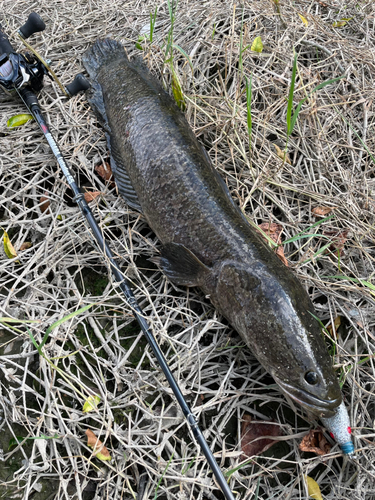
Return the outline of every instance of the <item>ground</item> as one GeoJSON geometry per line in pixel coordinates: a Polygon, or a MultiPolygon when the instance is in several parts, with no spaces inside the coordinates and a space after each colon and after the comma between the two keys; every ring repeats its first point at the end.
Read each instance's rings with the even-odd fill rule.
{"type": "MultiPolygon", "coordinates": [[[[68,101],[55,82],[47,79],[39,100],[52,131],[81,185],[87,190],[101,192],[90,204],[135,291],[158,341],[237,499],[308,499],[304,475],[316,479],[324,499],[375,499],[374,466],[374,274],[374,120],[375,30],[373,1],[267,0],[248,2],[181,0],[176,7],[172,31],[168,2],[111,0],[78,2],[54,0],[32,2],[3,0],[0,21],[16,50],[25,49],[15,34],[32,10],[39,12],[46,24],[46,31],[31,36],[30,43],[51,65],[61,81],[68,84],[82,68],[81,55],[97,37],[111,36],[123,43],[130,57],[139,56],[172,94],[172,74],[177,98],[184,100],[187,118],[236,201],[253,225],[279,224],[284,257],[310,294],[320,320],[351,417],[357,459],[348,463],[326,433],[333,449],[323,457],[299,450],[300,438],[319,424],[288,402],[248,349],[199,290],[172,286],[148,259],[157,254],[159,243],[142,216],[130,209],[95,168],[109,160],[105,137],[83,94],[68,101]],[[246,414],[257,420],[273,421],[282,427],[284,439],[263,454],[246,461],[240,449],[241,424],[246,414]],[[305,97],[293,131],[288,125],[288,102],[293,104],[292,112],[305,97]],[[295,53],[297,60],[293,101],[289,97],[295,53]],[[312,93],[317,84],[342,77],[312,93]],[[157,20],[150,40],[150,13],[157,20]],[[259,36],[264,48],[259,53],[253,43],[259,36]],[[172,53],[166,49],[173,35],[172,53]]],[[[0,251],[0,348],[0,459],[0,498],[47,499],[223,499],[174,401],[169,387],[89,233],[56,162],[35,122],[8,129],[7,119],[26,111],[19,100],[0,91],[0,221],[2,240],[0,251]],[[110,462],[94,458],[85,433],[89,429],[103,441],[111,456],[110,462]],[[37,348],[50,325],[91,303],[90,308],[58,325],[50,333],[40,355],[37,348]],[[87,414],[82,411],[86,399],[95,394],[101,397],[97,408],[87,414]],[[6,234],[18,257],[5,253],[6,234]]]]}

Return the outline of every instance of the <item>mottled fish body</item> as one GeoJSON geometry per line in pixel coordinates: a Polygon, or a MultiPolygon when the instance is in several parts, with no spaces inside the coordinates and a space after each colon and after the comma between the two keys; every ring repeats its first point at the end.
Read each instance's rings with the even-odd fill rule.
{"type": "Polygon", "coordinates": [[[110,151],[112,168],[119,191],[130,206],[142,212],[163,245],[158,263],[168,278],[175,284],[200,287],[221,314],[227,318],[266,369],[272,374],[283,391],[318,417],[333,418],[342,400],[340,388],[318,324],[314,317],[314,308],[305,290],[289,269],[280,262],[278,258],[256,233],[231,198],[227,188],[192,131],[183,114],[158,82],[140,61],[129,61],[122,46],[117,42],[107,39],[95,43],[84,55],[83,62],[91,78],[92,89],[88,100],[105,128],[110,151]]]}

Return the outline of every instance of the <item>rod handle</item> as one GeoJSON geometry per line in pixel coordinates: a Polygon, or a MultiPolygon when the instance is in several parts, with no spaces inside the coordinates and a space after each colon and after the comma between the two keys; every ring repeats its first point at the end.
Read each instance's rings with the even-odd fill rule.
{"type": "Polygon", "coordinates": [[[20,90],[20,95],[29,110],[33,113],[33,109],[34,107],[39,105],[37,97],[34,92],[33,92],[27,87],[25,87],[20,90]]]}
{"type": "Polygon", "coordinates": [[[89,81],[85,78],[83,74],[79,73],[71,83],[65,87],[70,97],[74,96],[75,95],[81,91],[83,91],[87,90],[90,86],[90,85],[89,81]]]}
{"type": "Polygon", "coordinates": [[[31,35],[37,32],[43,31],[46,27],[44,22],[40,16],[37,13],[33,12],[28,16],[28,18],[26,22],[19,30],[19,34],[25,39],[29,38],[31,35]]]}

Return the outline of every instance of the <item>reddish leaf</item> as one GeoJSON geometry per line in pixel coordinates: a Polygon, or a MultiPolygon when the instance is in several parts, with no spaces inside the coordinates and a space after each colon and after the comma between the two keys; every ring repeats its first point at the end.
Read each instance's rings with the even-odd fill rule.
{"type": "MultiPolygon", "coordinates": [[[[264,232],[276,243],[279,244],[281,243],[281,236],[283,229],[281,225],[276,223],[263,223],[258,227],[264,232]]],[[[279,246],[276,250],[276,254],[285,265],[288,266],[288,262],[285,257],[284,250],[283,246],[279,246]]],[[[260,233],[263,238],[265,237],[260,233]]]]}
{"type": "Polygon", "coordinates": [[[284,264],[284,265],[288,266],[288,262],[284,254],[284,250],[283,246],[277,247],[276,254],[284,264]]]}
{"type": "Polygon", "coordinates": [[[88,203],[93,200],[97,198],[98,196],[102,194],[102,192],[100,191],[89,191],[91,192],[86,192],[84,193],[84,197],[87,203],[88,203]]]}
{"type": "Polygon", "coordinates": [[[108,450],[103,444],[95,435],[90,429],[87,429],[85,433],[86,433],[87,439],[87,445],[92,448],[93,448],[93,455],[100,459],[101,460],[111,460],[111,456],[108,450]]]}
{"type": "Polygon", "coordinates": [[[302,440],[299,446],[300,450],[306,452],[310,452],[315,453],[318,455],[324,455],[330,452],[331,448],[330,444],[326,440],[321,430],[312,429],[302,440]]]}
{"type": "Polygon", "coordinates": [[[31,248],[32,244],[31,242],[25,242],[23,243],[22,243],[19,249],[21,251],[31,248]]]}
{"type": "Polygon", "coordinates": [[[332,243],[329,248],[332,252],[339,251],[342,255],[344,246],[347,240],[348,232],[350,231],[346,230],[341,231],[333,230],[325,230],[323,233],[324,235],[329,237],[332,238],[332,243]]]}
{"type": "Polygon", "coordinates": [[[279,436],[282,434],[280,426],[276,424],[257,421],[252,421],[250,415],[244,414],[241,430],[241,449],[243,453],[243,458],[250,456],[259,455],[271,447],[276,441],[272,439],[263,437],[264,436],[279,436]]]}
{"type": "Polygon", "coordinates": [[[45,194],[41,196],[39,201],[40,205],[40,209],[42,213],[44,213],[48,210],[49,212],[50,201],[48,197],[48,193],[43,193],[45,194]]]}
{"type": "Polygon", "coordinates": [[[281,225],[277,223],[261,223],[259,227],[264,232],[274,241],[278,244],[281,242],[281,236],[283,229],[281,225]]]}
{"type": "Polygon", "coordinates": [[[109,163],[105,162],[104,163],[95,167],[95,171],[107,182],[110,182],[113,187],[114,185],[113,178],[113,174],[110,166],[109,163]]]}
{"type": "Polygon", "coordinates": [[[312,209],[312,213],[316,216],[322,216],[324,217],[337,207],[316,207],[312,209]]]}

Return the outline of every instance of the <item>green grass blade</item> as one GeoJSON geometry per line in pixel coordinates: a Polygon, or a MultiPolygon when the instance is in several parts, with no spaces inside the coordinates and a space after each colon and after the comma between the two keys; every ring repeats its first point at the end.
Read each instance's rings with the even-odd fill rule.
{"type": "Polygon", "coordinates": [[[176,44],[172,44],[172,47],[178,50],[187,60],[192,71],[194,71],[194,69],[191,61],[189,56],[185,51],[185,50],[180,47],[180,46],[176,44]]]}
{"type": "Polygon", "coordinates": [[[297,65],[297,53],[295,53],[293,63],[291,82],[288,99],[287,114],[286,118],[287,124],[287,136],[289,137],[292,132],[291,123],[292,112],[293,104],[293,100],[295,84],[297,65]]]}
{"type": "Polygon", "coordinates": [[[28,332],[31,340],[34,346],[38,351],[41,356],[43,356],[43,353],[40,347],[36,341],[31,331],[27,326],[26,329],[28,332]]]}
{"type": "Polygon", "coordinates": [[[336,78],[328,80],[325,81],[316,86],[307,96],[300,101],[292,117],[291,122],[291,129],[290,134],[293,130],[302,106],[306,101],[306,100],[310,98],[312,94],[318,90],[323,88],[343,78],[345,78],[345,76],[341,76],[336,78]]]}
{"type": "Polygon", "coordinates": [[[256,462],[257,461],[253,458],[251,458],[242,463],[234,468],[229,470],[224,473],[224,476],[229,480],[232,474],[236,472],[244,467],[249,464],[252,463],[256,462]]]}
{"type": "Polygon", "coordinates": [[[173,25],[175,18],[176,12],[178,5],[178,0],[167,0],[169,15],[172,25],[173,25]]]}
{"type": "Polygon", "coordinates": [[[158,482],[155,493],[154,498],[154,500],[158,499],[157,498],[157,493],[160,486],[161,482],[169,467],[169,465],[170,465],[174,455],[174,453],[172,453],[172,455],[168,462],[166,467],[164,471],[158,482]]]}
{"type": "Polygon", "coordinates": [[[40,345],[40,349],[43,347],[47,340],[49,335],[53,329],[59,326],[69,320],[86,311],[91,308],[94,304],[93,303],[85,306],[71,313],[52,324],[47,330],[40,345]]]}
{"type": "Polygon", "coordinates": [[[371,158],[374,163],[375,163],[375,158],[371,152],[368,147],[356,131],[352,126],[346,119],[338,110],[339,109],[335,108],[340,117],[342,118],[351,129],[359,140],[371,158]]]}
{"type": "Polygon", "coordinates": [[[17,436],[9,441],[8,450],[12,447],[19,444],[22,444],[27,441],[34,440],[44,440],[59,439],[60,437],[57,433],[53,436],[47,436],[43,434],[41,436],[31,437],[27,437],[17,436]]]}
{"type": "Polygon", "coordinates": [[[324,330],[327,334],[329,337],[330,335],[327,329],[320,319],[321,318],[319,318],[311,312],[309,311],[308,311],[311,316],[314,317],[321,327],[323,331],[324,330]]]}
{"type": "Polygon", "coordinates": [[[251,103],[252,99],[252,79],[253,75],[251,75],[249,80],[245,75],[246,81],[246,90],[247,112],[247,122],[249,141],[249,146],[251,150],[252,123],[251,103]]]}
{"type": "Polygon", "coordinates": [[[172,31],[172,27],[169,31],[168,36],[165,53],[165,57],[164,55],[165,60],[164,62],[165,64],[171,62],[172,60],[172,46],[173,42],[172,31]],[[169,59],[167,59],[169,52],[171,52],[171,55],[169,59]]]}
{"type": "Polygon", "coordinates": [[[150,34],[149,39],[151,44],[153,40],[153,35],[156,21],[157,11],[157,7],[156,5],[155,10],[153,15],[150,11],[150,34]]]}
{"type": "Polygon", "coordinates": [[[173,95],[177,104],[182,111],[184,111],[186,107],[186,105],[184,97],[180,83],[178,77],[173,68],[172,63],[171,66],[171,82],[173,95]]]}
{"type": "Polygon", "coordinates": [[[171,62],[173,61],[172,47],[173,45],[173,33],[175,16],[176,8],[177,10],[178,1],[174,2],[174,0],[167,0],[168,7],[171,25],[169,30],[168,33],[168,37],[166,47],[165,55],[164,60],[165,58],[164,63],[171,62]],[[170,58],[167,62],[167,58],[170,51],[170,58]]]}
{"type": "Polygon", "coordinates": [[[195,455],[188,465],[187,468],[181,471],[181,474],[184,475],[187,473],[194,463],[197,457],[197,455],[195,455]]]}
{"type": "Polygon", "coordinates": [[[243,60],[242,56],[243,52],[242,45],[243,47],[243,29],[244,11],[244,7],[242,10],[242,16],[240,32],[240,37],[239,56],[239,65],[240,73],[241,75],[240,80],[242,80],[243,68],[243,60]]]}
{"type": "Polygon", "coordinates": [[[173,0],[172,1],[172,2],[169,0],[167,0],[168,9],[170,18],[172,21],[173,17],[173,8],[172,4],[173,0]]]}
{"type": "Polygon", "coordinates": [[[375,353],[371,354],[373,355],[367,356],[361,360],[356,363],[359,365],[361,365],[366,362],[375,357],[375,353]]]}
{"type": "Polygon", "coordinates": [[[5,317],[0,317],[0,323],[19,323],[23,324],[30,323],[40,323],[40,320],[22,320],[13,318],[5,317]]]}
{"type": "Polygon", "coordinates": [[[311,233],[307,234],[303,234],[297,235],[286,240],[278,245],[278,246],[285,245],[288,243],[291,243],[298,240],[303,239],[317,237],[329,240],[330,238],[327,236],[317,233],[311,233]]]}
{"type": "MultiPolygon", "coordinates": [[[[284,244],[291,242],[293,240],[294,242],[293,238],[296,238],[301,235],[305,234],[305,233],[310,231],[314,228],[331,219],[334,217],[334,214],[319,220],[312,225],[308,228],[306,230],[302,231],[293,237],[283,243],[284,244]]],[[[320,235],[318,236],[322,236],[324,235],[320,235]]],[[[317,234],[315,233],[314,233],[312,234],[317,234]]]]}
{"type": "Polygon", "coordinates": [[[255,494],[255,496],[254,500],[258,500],[259,496],[260,481],[261,477],[259,475],[258,479],[257,486],[255,494]]]}
{"type": "MultiPolygon", "coordinates": [[[[325,278],[337,279],[350,281],[354,283],[361,284],[365,286],[371,290],[375,291],[375,285],[374,285],[366,280],[362,279],[359,279],[346,276],[339,275],[335,275],[333,276],[325,276],[325,278]]],[[[373,292],[369,292],[373,295],[375,294],[373,292]]]]}
{"type": "Polygon", "coordinates": [[[327,250],[332,244],[331,240],[330,242],[325,245],[318,250],[318,251],[314,253],[313,257],[308,259],[303,262],[303,264],[310,262],[312,260],[314,260],[327,250]]]}
{"type": "MultiPolygon", "coordinates": [[[[335,214],[331,214],[331,215],[319,220],[312,225],[306,230],[309,231],[315,227],[316,227],[327,221],[331,219],[335,216],[335,214]]],[[[302,234],[303,232],[299,233],[302,234]]]]}
{"type": "Polygon", "coordinates": [[[365,280],[360,280],[360,284],[361,283],[372,290],[374,290],[375,292],[375,286],[371,283],[365,280]]]}

